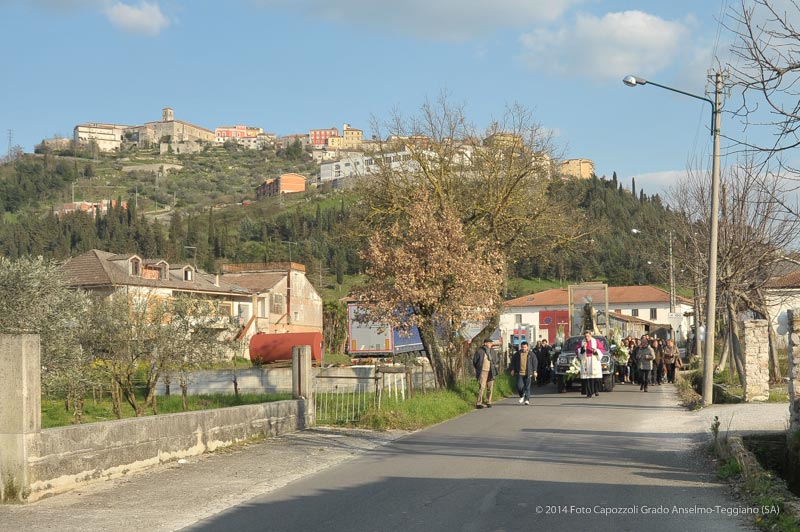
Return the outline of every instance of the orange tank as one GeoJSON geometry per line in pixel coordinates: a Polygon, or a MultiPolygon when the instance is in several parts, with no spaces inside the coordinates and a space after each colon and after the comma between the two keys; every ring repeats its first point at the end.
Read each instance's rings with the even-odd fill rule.
{"type": "Polygon", "coordinates": [[[286,360],[292,361],[292,347],[310,345],[311,349],[312,360],[321,362],[323,351],[323,335],[319,332],[297,332],[295,333],[257,333],[251,337],[249,351],[251,361],[259,363],[267,363],[286,360]]]}

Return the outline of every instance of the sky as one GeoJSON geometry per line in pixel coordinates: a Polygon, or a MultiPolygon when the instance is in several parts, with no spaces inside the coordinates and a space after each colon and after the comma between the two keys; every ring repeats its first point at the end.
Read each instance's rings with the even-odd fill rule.
{"type": "Polygon", "coordinates": [[[29,152],[44,138],[72,135],[73,126],[87,121],[134,125],[160,120],[162,107],[173,107],[176,118],[207,128],[237,124],[255,126],[282,135],[351,124],[370,137],[372,120],[385,121],[395,112],[412,117],[426,101],[434,101],[442,94],[463,107],[469,120],[482,129],[516,103],[527,107],[541,126],[552,132],[558,155],[593,160],[597,175],[611,177],[614,172],[627,188],[635,177],[636,187],[651,194],[665,192],[689,167],[708,169],[711,150],[710,104],[648,85],[627,88],[620,80],[631,74],[702,96],[710,86],[706,73],[718,63],[730,60],[730,34],[722,25],[726,12],[738,6],[737,0],[433,0],[376,1],[361,0],[0,0],[0,41],[3,51],[0,85],[0,154],[5,155],[11,142],[29,152]]]}

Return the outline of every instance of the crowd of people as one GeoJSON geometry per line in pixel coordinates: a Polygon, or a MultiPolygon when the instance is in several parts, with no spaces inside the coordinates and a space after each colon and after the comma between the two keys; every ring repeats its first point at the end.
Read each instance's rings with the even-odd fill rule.
{"type": "Polygon", "coordinates": [[[616,359],[617,382],[624,384],[628,383],[639,384],[642,391],[648,391],[649,385],[660,385],[664,382],[674,383],[676,371],[682,368],[683,364],[678,347],[671,338],[665,342],[656,337],[651,337],[645,333],[638,341],[630,336],[623,340],[612,354],[616,359]]]}
{"type": "MultiPolygon", "coordinates": [[[[665,382],[674,384],[676,371],[682,368],[683,364],[679,350],[672,338],[665,341],[646,334],[637,339],[629,336],[617,344],[611,344],[611,354],[615,361],[616,382],[620,384],[639,384],[641,391],[647,392],[650,385],[660,385],[665,382]]],[[[514,352],[509,365],[510,374],[516,378],[520,404],[530,405],[531,385],[535,381],[539,387],[555,380],[554,364],[559,351],[546,340],[539,340],[533,348],[524,340],[514,352]]],[[[593,337],[592,332],[587,330],[582,341],[577,346],[575,354],[580,366],[581,392],[588,397],[597,397],[602,389],[602,368],[603,344],[593,337]]],[[[500,373],[497,354],[491,347],[491,341],[487,338],[482,346],[476,350],[473,361],[479,386],[476,408],[491,407],[493,380],[500,373]]]]}

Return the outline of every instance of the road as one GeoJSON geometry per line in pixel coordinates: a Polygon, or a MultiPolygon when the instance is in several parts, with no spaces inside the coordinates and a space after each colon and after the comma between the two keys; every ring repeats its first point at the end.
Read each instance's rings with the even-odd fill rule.
{"type": "Polygon", "coordinates": [[[710,475],[696,451],[703,430],[697,427],[697,418],[678,406],[673,385],[652,386],[649,393],[639,392],[636,386],[626,385],[591,399],[575,393],[556,394],[550,385],[526,407],[512,399],[404,437],[366,452],[354,459],[296,481],[204,519],[184,529],[191,532],[235,531],[312,531],[341,532],[364,531],[520,531],[631,530],[665,531],[684,530],[725,531],[752,529],[740,514],[754,509],[726,497],[724,487],[710,475]]]}

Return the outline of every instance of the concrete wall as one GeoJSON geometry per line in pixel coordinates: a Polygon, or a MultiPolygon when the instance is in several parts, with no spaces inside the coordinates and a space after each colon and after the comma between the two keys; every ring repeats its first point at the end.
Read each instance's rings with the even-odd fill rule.
{"type": "Polygon", "coordinates": [[[297,381],[298,391],[293,392],[295,397],[306,396],[301,399],[203,411],[153,416],[41,430],[41,388],[39,338],[35,335],[0,335],[0,502],[33,501],[49,495],[69,490],[89,482],[112,478],[167,461],[199,454],[255,437],[272,436],[305,428],[315,424],[313,403],[311,399],[310,348],[298,351],[296,367],[305,370],[297,381]]]}
{"type": "Polygon", "coordinates": [[[302,429],[313,424],[313,410],[307,410],[303,399],[203,411],[153,416],[55,428],[43,430],[31,443],[28,460],[29,501],[69,490],[90,482],[115,478],[139,470],[173,460],[196,455],[257,437],[273,436],[302,429]]]}
{"type": "Polygon", "coordinates": [[[27,465],[29,461],[30,448],[38,437],[41,425],[40,353],[38,335],[0,335],[0,501],[23,501],[29,494],[29,473],[27,465]]]}
{"type": "MultiPolygon", "coordinates": [[[[240,393],[292,393],[292,367],[259,367],[237,370],[237,380],[240,393]]],[[[233,393],[233,370],[207,370],[193,372],[190,377],[190,383],[187,391],[188,395],[196,395],[222,393],[233,393]]],[[[359,380],[352,377],[367,379],[375,375],[375,366],[358,366],[344,367],[312,368],[313,376],[326,375],[325,382],[318,382],[315,386],[326,389],[335,384],[342,390],[354,389],[359,380]],[[341,376],[343,379],[331,379],[326,377],[341,376]]],[[[424,388],[429,390],[435,387],[435,378],[428,364],[421,366],[412,366],[412,382],[414,389],[420,390],[424,388]]],[[[170,393],[175,396],[181,393],[177,377],[172,376],[170,393]]],[[[157,388],[157,395],[165,395],[166,388],[162,377],[157,388]]]]}

